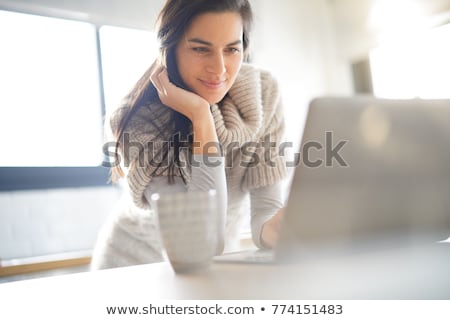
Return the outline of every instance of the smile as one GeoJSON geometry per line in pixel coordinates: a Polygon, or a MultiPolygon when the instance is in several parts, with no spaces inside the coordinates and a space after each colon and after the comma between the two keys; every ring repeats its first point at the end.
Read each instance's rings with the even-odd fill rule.
{"type": "Polygon", "coordinates": [[[218,89],[224,86],[225,85],[225,81],[208,81],[199,79],[200,82],[206,87],[210,89],[218,89]]]}

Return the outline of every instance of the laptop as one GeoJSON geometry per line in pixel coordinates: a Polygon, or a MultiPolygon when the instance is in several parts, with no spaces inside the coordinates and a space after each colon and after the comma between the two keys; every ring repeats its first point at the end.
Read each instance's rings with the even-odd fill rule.
{"type": "Polygon", "coordinates": [[[423,100],[419,99],[401,100],[382,99],[366,96],[350,97],[323,97],[314,99],[310,104],[299,152],[300,157],[295,169],[278,244],[274,250],[258,250],[255,254],[248,251],[222,255],[214,260],[221,262],[267,263],[272,262],[296,262],[321,252],[327,255],[333,254],[354,253],[391,248],[408,248],[445,241],[450,235],[450,100],[423,100]]]}

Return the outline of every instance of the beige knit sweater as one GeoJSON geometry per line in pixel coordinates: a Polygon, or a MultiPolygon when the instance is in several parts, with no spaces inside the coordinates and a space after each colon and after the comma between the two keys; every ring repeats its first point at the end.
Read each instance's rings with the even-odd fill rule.
{"type": "MultiPolygon", "coordinates": [[[[285,163],[278,153],[278,148],[274,147],[265,149],[260,142],[265,140],[275,142],[278,146],[281,140],[284,128],[284,121],[278,86],[275,80],[268,72],[260,70],[251,65],[244,63],[235,82],[222,102],[211,107],[219,141],[225,153],[227,170],[226,174],[229,191],[237,192],[272,184],[283,178],[286,173],[285,163]],[[227,154],[231,145],[239,147],[243,152],[236,152],[236,148],[227,154]],[[271,151],[268,159],[267,151],[271,151]]],[[[143,106],[131,120],[125,132],[129,134],[130,142],[145,147],[149,141],[154,141],[164,136],[168,142],[172,132],[162,133],[149,126],[149,119],[157,120],[161,127],[169,118],[172,110],[162,105],[152,105],[150,109],[143,106]]],[[[148,205],[143,192],[151,180],[151,173],[156,169],[149,162],[147,150],[132,148],[128,156],[129,164],[127,178],[134,202],[138,206],[145,209],[148,205]],[[145,165],[139,164],[139,159],[145,159],[145,165]]],[[[127,108],[125,107],[119,109],[111,118],[111,129],[116,129],[127,108]]],[[[184,149],[180,159],[185,160],[189,157],[188,150],[184,149]]],[[[182,168],[185,175],[189,179],[189,168],[182,168]]],[[[155,174],[160,175],[167,175],[163,168],[155,174]]]]}
{"type": "MultiPolygon", "coordinates": [[[[244,63],[237,78],[227,95],[219,104],[211,106],[213,116],[219,141],[224,151],[228,201],[226,228],[226,238],[237,239],[242,225],[248,213],[248,190],[273,184],[286,177],[286,168],[284,160],[279,154],[278,147],[281,141],[284,128],[284,116],[277,82],[269,73],[244,63]],[[268,147],[269,140],[273,145],[268,147]]],[[[149,118],[157,122],[158,127],[162,127],[170,117],[171,109],[160,104],[149,107],[141,107],[131,120],[125,131],[129,136],[130,143],[134,143],[134,147],[129,149],[127,173],[127,180],[131,198],[137,207],[135,211],[140,213],[134,216],[128,208],[122,218],[118,209],[108,231],[103,230],[102,243],[97,246],[102,248],[99,254],[111,257],[129,250],[120,246],[134,247],[133,241],[140,246],[146,242],[149,247],[147,253],[143,252],[141,258],[133,257],[132,263],[144,263],[151,262],[148,252],[158,251],[160,245],[149,243],[156,237],[149,237],[149,232],[156,232],[154,227],[140,230],[139,226],[152,225],[151,213],[146,216],[145,211],[150,207],[143,193],[152,179],[152,172],[157,175],[167,175],[163,168],[154,172],[155,168],[149,163],[148,150],[135,146],[146,146],[149,141],[165,139],[169,140],[171,132],[162,132],[149,125],[149,118]],[[118,236],[114,230],[120,230],[122,239],[113,239],[118,236]],[[130,239],[124,239],[124,234],[130,239]]],[[[116,129],[126,111],[125,107],[121,107],[110,118],[111,129],[116,129]]],[[[190,155],[185,148],[180,156],[181,160],[189,159],[190,155]]],[[[190,168],[181,168],[189,184],[190,168]]],[[[126,264],[127,259],[122,256],[120,265],[126,264]]],[[[112,263],[102,263],[102,267],[110,267],[112,263]]]]}

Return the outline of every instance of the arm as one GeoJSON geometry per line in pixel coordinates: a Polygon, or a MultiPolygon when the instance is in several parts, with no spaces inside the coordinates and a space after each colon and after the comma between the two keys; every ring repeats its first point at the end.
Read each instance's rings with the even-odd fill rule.
{"type": "Polygon", "coordinates": [[[227,193],[226,189],[224,162],[222,157],[218,157],[220,149],[213,117],[210,110],[210,106],[208,102],[197,94],[183,89],[176,86],[170,82],[167,71],[164,67],[157,67],[151,76],[151,80],[158,92],[159,98],[163,104],[184,115],[192,122],[193,132],[193,163],[199,163],[200,167],[197,169],[193,165],[190,184],[187,187],[188,190],[201,190],[216,189],[218,195],[219,209],[218,215],[219,231],[219,244],[217,252],[222,253],[224,246],[225,218],[226,214],[226,197],[227,193]],[[207,160],[216,163],[220,165],[215,167],[210,167],[203,161],[206,156],[207,160]],[[216,155],[216,159],[211,157],[216,155]]]}
{"type": "Polygon", "coordinates": [[[282,188],[282,182],[277,182],[275,184],[251,190],[250,192],[251,208],[251,225],[253,241],[258,248],[273,248],[276,244],[278,237],[278,233],[284,209],[283,205],[282,188]]]}
{"type": "Polygon", "coordinates": [[[262,136],[258,139],[261,143],[259,148],[257,148],[255,154],[257,159],[262,160],[256,166],[252,166],[247,169],[243,185],[251,191],[252,219],[252,232],[254,241],[257,246],[261,248],[273,248],[277,243],[280,226],[284,210],[284,198],[282,195],[283,181],[287,174],[286,163],[280,149],[285,125],[283,106],[279,88],[277,81],[268,72],[262,72],[261,75],[263,117],[263,123],[262,136]]]}

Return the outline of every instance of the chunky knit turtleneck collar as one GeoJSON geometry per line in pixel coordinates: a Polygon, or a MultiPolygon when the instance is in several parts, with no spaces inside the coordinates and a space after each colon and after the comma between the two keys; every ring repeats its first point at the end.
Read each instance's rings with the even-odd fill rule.
{"type": "Polygon", "coordinates": [[[262,110],[260,74],[257,69],[244,64],[241,69],[233,85],[225,98],[218,104],[212,105],[211,109],[214,119],[219,142],[224,147],[235,141],[240,145],[250,141],[254,141],[258,132],[261,128],[263,120],[262,110]]]}

